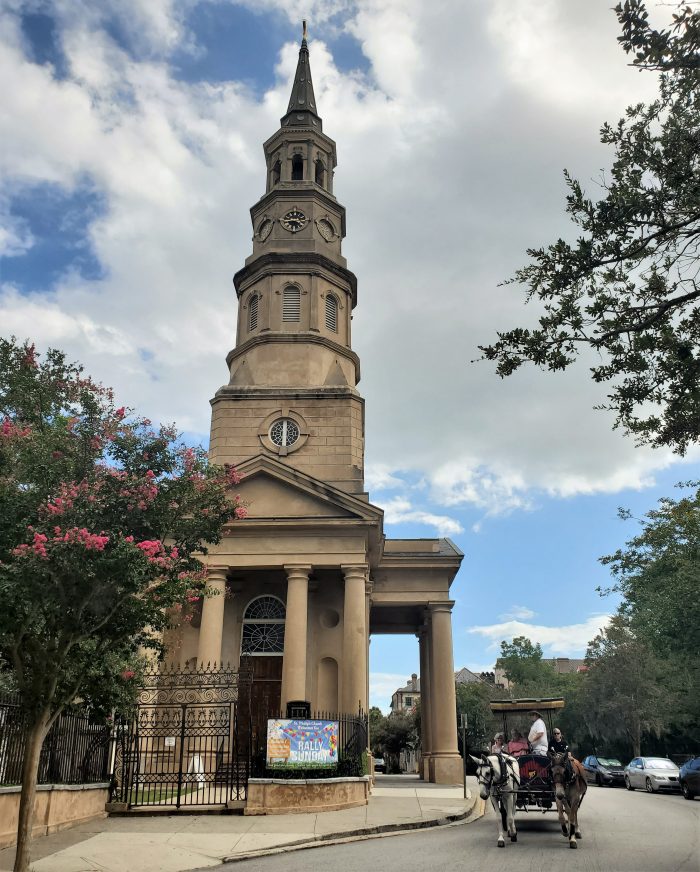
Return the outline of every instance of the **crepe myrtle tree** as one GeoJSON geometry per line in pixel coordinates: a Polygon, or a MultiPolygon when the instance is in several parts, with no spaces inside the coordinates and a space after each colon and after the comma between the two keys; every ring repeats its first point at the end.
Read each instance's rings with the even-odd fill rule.
{"type": "Polygon", "coordinates": [[[634,67],[659,74],[659,94],[652,103],[632,105],[616,124],[603,124],[599,139],[613,150],[612,168],[599,181],[600,198],[587,194],[582,184],[565,171],[568,192],[566,209],[579,234],[574,242],[562,240],[526,251],[531,260],[507,282],[523,286],[526,302],[539,301],[542,314],[535,328],[518,327],[499,333],[496,343],[480,347],[485,359],[496,361],[499,376],[509,376],[527,361],[549,371],[565,370],[585,351],[594,354],[590,373],[595,382],[608,386],[607,403],[599,407],[614,411],[616,427],[652,446],[669,446],[681,456],[700,436],[700,247],[700,11],[685,4],[678,6],[668,29],[652,29],[643,0],[626,0],[614,8],[622,30],[618,40],[634,67]]]}
{"type": "Polygon", "coordinates": [[[27,724],[15,868],[19,872],[29,869],[29,848],[40,751],[47,732],[62,712],[79,704],[104,713],[129,699],[139,671],[139,648],[159,648],[158,633],[176,618],[186,621],[195,601],[210,594],[200,557],[206,553],[206,544],[219,542],[224,524],[246,514],[234,489],[239,480],[234,468],[209,465],[204,450],[183,445],[174,427],[155,427],[126,408],[115,408],[111,391],[93,382],[59,350],[49,350],[41,361],[33,345],[0,338],[0,664],[0,671],[11,674],[27,724]]]}

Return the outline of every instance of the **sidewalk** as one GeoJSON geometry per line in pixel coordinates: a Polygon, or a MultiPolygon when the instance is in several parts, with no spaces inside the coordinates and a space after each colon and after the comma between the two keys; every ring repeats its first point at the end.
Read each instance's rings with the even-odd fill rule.
{"type": "MultiPolygon", "coordinates": [[[[482,813],[474,778],[468,778],[468,795],[465,801],[462,788],[425,784],[415,776],[378,776],[368,806],[333,812],[269,816],[203,815],[132,816],[101,819],[34,840],[32,868],[39,872],[171,872],[217,866],[223,862],[298,848],[302,845],[328,843],[336,839],[371,837],[377,834],[421,827],[444,825],[458,820],[473,819],[482,813]]],[[[0,871],[12,870],[14,848],[0,850],[0,871]]]]}

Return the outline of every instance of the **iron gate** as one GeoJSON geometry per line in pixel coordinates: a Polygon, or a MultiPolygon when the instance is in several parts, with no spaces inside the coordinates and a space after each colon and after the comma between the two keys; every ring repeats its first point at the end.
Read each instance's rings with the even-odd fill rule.
{"type": "Polygon", "coordinates": [[[251,760],[250,673],[221,667],[192,669],[162,665],[146,673],[133,717],[119,721],[116,728],[116,747],[111,799],[132,806],[182,806],[225,805],[230,801],[245,801],[251,760]]]}

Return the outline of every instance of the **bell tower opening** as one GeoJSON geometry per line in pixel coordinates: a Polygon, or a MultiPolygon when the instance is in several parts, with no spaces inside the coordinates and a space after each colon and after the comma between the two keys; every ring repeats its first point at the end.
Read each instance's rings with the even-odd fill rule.
{"type": "Polygon", "coordinates": [[[304,164],[303,157],[299,154],[294,154],[292,158],[292,171],[291,175],[292,181],[302,181],[303,179],[304,164]]]}

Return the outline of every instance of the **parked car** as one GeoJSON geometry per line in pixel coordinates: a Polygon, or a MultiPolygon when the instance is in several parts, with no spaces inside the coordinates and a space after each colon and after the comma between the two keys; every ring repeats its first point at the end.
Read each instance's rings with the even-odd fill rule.
{"type": "Polygon", "coordinates": [[[618,759],[608,757],[592,755],[584,759],[583,765],[587,782],[594,782],[599,786],[625,785],[625,772],[622,764],[618,759]]]}
{"type": "Polygon", "coordinates": [[[386,766],[384,758],[379,757],[374,759],[374,772],[386,773],[386,766]]]}
{"type": "Polygon", "coordinates": [[[625,784],[628,790],[634,790],[638,788],[645,788],[650,794],[661,790],[680,790],[679,775],[679,767],[668,758],[650,757],[636,757],[625,768],[625,784]]]}
{"type": "Polygon", "coordinates": [[[688,761],[681,766],[679,776],[679,782],[684,798],[691,801],[696,796],[700,796],[700,757],[688,761]]]}

